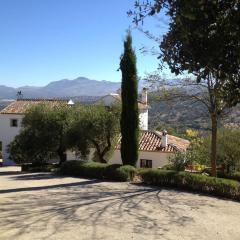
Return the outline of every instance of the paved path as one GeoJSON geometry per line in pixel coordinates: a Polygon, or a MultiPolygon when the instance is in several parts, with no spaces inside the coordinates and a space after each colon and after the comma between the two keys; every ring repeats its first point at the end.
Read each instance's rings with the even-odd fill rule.
{"type": "Polygon", "coordinates": [[[62,178],[45,173],[25,174],[14,172],[15,168],[0,168],[0,239],[27,240],[41,239],[72,240],[76,239],[85,240],[125,240],[140,239],[195,240],[207,239],[216,240],[240,240],[240,235],[239,221],[240,217],[240,203],[200,195],[134,185],[125,183],[115,183],[75,178],[62,178]]]}

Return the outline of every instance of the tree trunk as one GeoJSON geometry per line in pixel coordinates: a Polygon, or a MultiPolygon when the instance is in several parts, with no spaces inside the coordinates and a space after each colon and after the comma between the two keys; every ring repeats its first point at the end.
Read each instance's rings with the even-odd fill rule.
{"type": "Polygon", "coordinates": [[[105,151],[101,152],[100,147],[96,144],[95,143],[96,153],[101,164],[102,163],[107,163],[107,159],[106,161],[104,157],[105,155],[105,151]]]}
{"type": "Polygon", "coordinates": [[[230,164],[227,164],[227,168],[226,171],[228,175],[230,172],[230,164]]]}
{"type": "Polygon", "coordinates": [[[67,160],[67,156],[64,150],[60,149],[59,148],[58,153],[57,151],[60,160],[59,161],[59,165],[60,165],[66,161],[67,160]]]}
{"type": "Polygon", "coordinates": [[[107,145],[102,152],[101,149],[97,142],[98,141],[96,141],[93,139],[91,139],[92,142],[95,147],[98,158],[101,163],[107,163],[107,160],[103,157],[105,156],[107,152],[111,150],[111,145],[112,147],[111,142],[110,135],[108,135],[107,138],[107,145]]]}
{"type": "Polygon", "coordinates": [[[105,159],[102,155],[101,153],[99,156],[98,156],[101,163],[107,163],[107,159],[106,161],[105,159]]]}
{"type": "Polygon", "coordinates": [[[211,166],[212,170],[211,172],[212,176],[217,177],[217,169],[216,165],[217,159],[217,115],[213,113],[211,116],[212,126],[212,130],[211,147],[211,166]]]}

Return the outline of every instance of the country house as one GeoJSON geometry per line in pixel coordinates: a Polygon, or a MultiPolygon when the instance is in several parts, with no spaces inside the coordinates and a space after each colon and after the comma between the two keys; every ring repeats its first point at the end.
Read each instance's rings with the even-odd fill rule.
{"type": "MultiPolygon", "coordinates": [[[[147,90],[143,89],[140,100],[138,101],[139,111],[139,121],[141,133],[140,135],[139,150],[139,159],[137,163],[137,167],[145,167],[154,168],[161,167],[168,163],[168,157],[177,151],[186,151],[190,141],[170,135],[165,132],[152,131],[148,130],[148,109],[149,107],[147,101],[147,90]]],[[[70,100],[42,99],[18,99],[10,104],[0,112],[0,140],[2,144],[2,149],[3,165],[12,165],[15,163],[9,159],[8,146],[20,131],[22,127],[22,120],[27,110],[34,105],[44,103],[53,106],[64,103],[66,104],[73,105],[74,103],[70,100]]],[[[102,103],[108,106],[116,102],[121,102],[121,98],[119,92],[104,96],[97,101],[96,104],[102,103]]],[[[120,147],[121,137],[119,140],[112,157],[111,162],[114,163],[121,163],[120,147]]],[[[67,160],[76,159],[75,153],[68,151],[67,154],[67,160]]]]}

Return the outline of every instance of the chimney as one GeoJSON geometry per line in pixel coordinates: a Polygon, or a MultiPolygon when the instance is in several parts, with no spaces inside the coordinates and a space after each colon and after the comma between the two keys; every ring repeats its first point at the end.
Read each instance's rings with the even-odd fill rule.
{"type": "Polygon", "coordinates": [[[165,148],[166,146],[167,148],[168,142],[168,138],[167,131],[165,130],[163,130],[162,134],[162,138],[161,141],[162,139],[161,143],[161,147],[165,148]]]}
{"type": "Polygon", "coordinates": [[[147,88],[144,87],[142,90],[142,95],[141,93],[142,98],[142,102],[145,104],[147,104],[147,88]]]}

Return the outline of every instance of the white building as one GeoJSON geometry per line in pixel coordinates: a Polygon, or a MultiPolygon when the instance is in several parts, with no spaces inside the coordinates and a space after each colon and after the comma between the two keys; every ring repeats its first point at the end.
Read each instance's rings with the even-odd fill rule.
{"type": "Polygon", "coordinates": [[[22,120],[27,110],[34,105],[42,103],[47,104],[54,106],[60,103],[64,102],[68,105],[68,101],[52,99],[20,99],[13,102],[5,108],[0,112],[0,141],[2,144],[2,154],[3,164],[6,165],[12,165],[15,163],[9,159],[8,146],[14,139],[16,135],[18,135],[21,129],[22,125],[22,120]]]}
{"type": "MultiPolygon", "coordinates": [[[[137,163],[137,167],[148,168],[155,168],[162,167],[169,163],[169,156],[178,151],[185,151],[189,145],[191,143],[187,140],[170,135],[167,134],[167,132],[149,131],[148,128],[148,111],[149,107],[148,102],[147,90],[145,87],[142,91],[140,100],[138,100],[139,114],[139,121],[141,133],[139,143],[139,157],[137,163]]],[[[118,93],[113,93],[105,96],[100,99],[97,103],[102,103],[108,106],[116,102],[121,102],[120,90],[118,93]]],[[[121,157],[120,149],[120,145],[121,139],[119,139],[118,144],[115,150],[112,158],[110,163],[122,164],[121,157]]]]}
{"type": "MultiPolygon", "coordinates": [[[[141,130],[148,130],[148,109],[149,107],[147,101],[147,89],[145,88],[143,88],[141,95],[141,99],[138,100],[139,116],[139,126],[141,130]]],[[[117,102],[121,102],[121,95],[119,89],[117,93],[112,93],[102,97],[96,102],[99,103],[106,105],[104,106],[109,106],[117,102]]]]}
{"type": "MultiPolygon", "coordinates": [[[[165,166],[168,162],[168,157],[176,151],[185,151],[189,145],[189,141],[184,139],[169,135],[165,132],[149,131],[148,128],[148,109],[149,107],[147,101],[147,90],[143,89],[141,100],[138,101],[140,126],[141,132],[139,146],[139,158],[137,163],[137,167],[151,167],[155,168],[165,166]]],[[[0,140],[2,144],[3,165],[9,165],[14,164],[9,158],[8,149],[8,145],[12,142],[16,135],[20,132],[22,120],[27,110],[34,105],[42,103],[48,104],[54,106],[64,102],[67,104],[72,105],[72,101],[67,101],[52,99],[20,99],[13,102],[0,112],[0,140]]],[[[116,93],[107,95],[101,98],[97,103],[102,103],[108,106],[118,101],[121,102],[120,94],[116,93]]],[[[111,160],[111,163],[117,163],[121,164],[120,144],[121,138],[120,138],[117,145],[111,160]]],[[[67,150],[67,160],[71,160],[76,159],[75,153],[67,150]]]]}
{"type": "Polygon", "coordinates": [[[13,163],[9,158],[8,149],[8,145],[12,142],[16,135],[20,132],[23,115],[19,114],[9,114],[5,113],[7,114],[0,114],[0,140],[2,144],[2,159],[4,160],[3,163],[5,165],[12,165],[13,163]]]}
{"type": "MultiPolygon", "coordinates": [[[[170,135],[168,135],[165,131],[161,132],[155,131],[151,131],[141,131],[139,143],[139,153],[138,160],[136,166],[143,168],[158,168],[163,166],[169,163],[169,158],[174,152],[181,151],[185,151],[189,145],[191,143],[187,140],[170,135]]],[[[121,139],[119,139],[118,144],[114,153],[111,161],[112,163],[121,164],[121,155],[120,151],[121,139]]]]}

